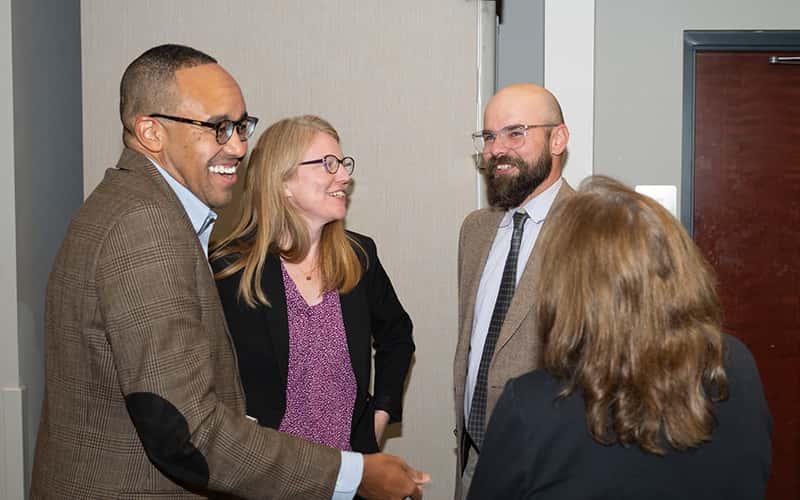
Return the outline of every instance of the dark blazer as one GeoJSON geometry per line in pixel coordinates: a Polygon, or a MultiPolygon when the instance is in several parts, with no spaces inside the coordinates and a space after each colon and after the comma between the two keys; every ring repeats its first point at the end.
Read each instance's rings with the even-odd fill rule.
{"type": "Polygon", "coordinates": [[[772,423],[755,362],[746,347],[735,338],[726,336],[726,367],[731,395],[728,400],[713,405],[717,423],[710,442],[685,452],[669,451],[663,456],[645,453],[636,446],[602,445],[594,441],[586,426],[583,397],[577,394],[555,401],[562,384],[543,371],[537,370],[509,382],[492,415],[469,494],[469,499],[613,499],[748,500],[763,499],[771,460],[770,438],[772,423]]]}
{"type": "MultiPolygon", "coordinates": [[[[374,431],[374,409],[380,409],[389,413],[391,422],[401,421],[404,382],[415,347],[412,338],[412,322],[400,303],[389,279],[378,258],[374,240],[360,234],[347,232],[356,243],[354,247],[365,272],[356,287],[340,299],[350,358],[357,383],[357,391],[352,420],[351,445],[354,451],[370,453],[379,451],[374,431]],[[369,394],[373,342],[375,350],[375,396],[369,394]]],[[[228,324],[239,358],[239,368],[246,396],[248,415],[256,418],[261,425],[278,428],[285,413],[289,347],[287,307],[279,256],[268,254],[261,278],[261,285],[271,305],[249,308],[236,298],[242,272],[216,282],[228,324]]],[[[226,263],[214,262],[215,271],[226,263]]]]}
{"type": "Polygon", "coordinates": [[[258,426],[245,418],[245,406],[233,348],[208,262],[189,219],[177,196],[147,158],[127,148],[73,219],[50,274],[46,298],[46,383],[31,483],[31,498],[97,499],[192,498],[228,493],[241,498],[331,498],[339,467],[340,452],[258,426]]]}

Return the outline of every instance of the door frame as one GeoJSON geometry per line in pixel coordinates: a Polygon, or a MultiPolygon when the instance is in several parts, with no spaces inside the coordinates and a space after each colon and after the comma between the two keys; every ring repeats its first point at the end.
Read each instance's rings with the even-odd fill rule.
{"type": "Polygon", "coordinates": [[[694,237],[694,166],[695,148],[694,140],[695,134],[695,65],[696,55],[702,52],[725,51],[762,52],[775,51],[800,51],[800,30],[683,30],[683,101],[682,142],[681,197],[681,221],[690,235],[694,237]]]}

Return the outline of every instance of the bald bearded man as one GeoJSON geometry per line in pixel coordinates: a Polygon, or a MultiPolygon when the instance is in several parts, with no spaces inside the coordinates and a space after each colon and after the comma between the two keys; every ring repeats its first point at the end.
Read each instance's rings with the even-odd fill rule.
{"type": "Polygon", "coordinates": [[[558,101],[548,90],[532,84],[517,84],[502,89],[489,101],[484,114],[484,129],[473,134],[473,140],[480,157],[480,169],[486,180],[489,207],[474,211],[465,218],[460,231],[458,267],[459,305],[459,334],[454,363],[456,434],[458,441],[458,462],[455,499],[466,497],[491,413],[507,381],[538,367],[538,341],[533,336],[530,293],[536,280],[530,263],[535,256],[537,237],[552,206],[575,193],[562,177],[569,133],[558,101]]]}

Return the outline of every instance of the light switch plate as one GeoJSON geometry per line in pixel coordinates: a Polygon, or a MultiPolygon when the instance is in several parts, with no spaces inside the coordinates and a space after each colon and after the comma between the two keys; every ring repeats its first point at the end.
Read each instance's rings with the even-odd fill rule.
{"type": "Polygon", "coordinates": [[[650,197],[657,201],[669,211],[673,216],[677,218],[677,187],[673,185],[635,185],[635,191],[650,197]]]}

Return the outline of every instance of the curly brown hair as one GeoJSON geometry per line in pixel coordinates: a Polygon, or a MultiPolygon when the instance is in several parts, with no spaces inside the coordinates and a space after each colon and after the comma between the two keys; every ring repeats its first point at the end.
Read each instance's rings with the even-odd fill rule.
{"type": "Polygon", "coordinates": [[[585,181],[576,195],[555,207],[542,231],[536,257],[539,279],[534,296],[544,369],[565,382],[561,398],[578,391],[584,399],[588,429],[599,443],[637,444],[648,453],[663,454],[666,445],[680,451],[709,440],[715,423],[712,402],[728,397],[728,383],[723,364],[723,343],[721,331],[721,308],[710,267],[679,222],[656,202],[607,177],[596,176],[585,181]]]}

